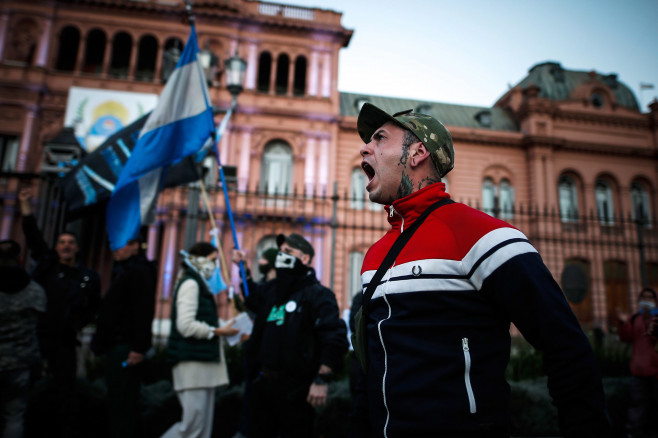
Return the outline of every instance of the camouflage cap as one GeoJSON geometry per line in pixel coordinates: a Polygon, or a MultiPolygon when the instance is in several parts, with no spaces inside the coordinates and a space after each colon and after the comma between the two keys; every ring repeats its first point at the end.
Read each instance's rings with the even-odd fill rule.
{"type": "Polygon", "coordinates": [[[450,133],[441,122],[426,114],[416,113],[411,110],[402,111],[391,115],[369,103],[365,103],[360,111],[357,122],[357,129],[360,137],[366,144],[370,142],[373,133],[388,121],[414,133],[425,146],[430,150],[432,161],[441,178],[454,167],[454,150],[452,138],[450,133]]]}

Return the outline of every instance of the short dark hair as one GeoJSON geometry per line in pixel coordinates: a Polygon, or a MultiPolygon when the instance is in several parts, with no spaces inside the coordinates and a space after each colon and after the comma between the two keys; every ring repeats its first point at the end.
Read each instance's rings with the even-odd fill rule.
{"type": "Polygon", "coordinates": [[[79,242],[79,240],[77,234],[72,231],[65,230],[60,232],[57,235],[56,241],[59,240],[60,237],[64,235],[69,235],[73,237],[77,245],[79,242]]]}
{"type": "Polygon", "coordinates": [[[654,300],[658,301],[658,297],[656,291],[653,289],[648,287],[644,287],[639,294],[639,297],[643,297],[641,296],[645,293],[649,293],[653,296],[654,300]]]}
{"type": "Polygon", "coordinates": [[[205,257],[219,250],[213,245],[207,242],[197,242],[189,249],[188,253],[191,255],[205,257]]]}
{"type": "Polygon", "coordinates": [[[404,132],[403,143],[402,141],[403,146],[409,146],[414,143],[419,142],[420,142],[420,139],[411,131],[405,128],[404,132]]]}

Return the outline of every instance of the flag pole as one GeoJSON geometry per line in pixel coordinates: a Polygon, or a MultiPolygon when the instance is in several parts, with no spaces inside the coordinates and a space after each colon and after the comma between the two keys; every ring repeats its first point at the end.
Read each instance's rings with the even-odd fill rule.
{"type": "MultiPolygon", "coordinates": [[[[215,154],[216,158],[223,191],[227,210],[227,214],[230,223],[234,244],[234,248],[239,251],[240,249],[235,226],[233,214],[230,203],[225,176],[219,152],[219,142],[231,116],[237,105],[237,97],[233,95],[231,106],[220,124],[217,135],[217,141],[215,145],[215,154]]],[[[244,263],[241,259],[239,265],[240,274],[242,279],[244,295],[249,296],[246,273],[244,263]]]]}
{"type": "MultiPolygon", "coordinates": [[[[232,210],[230,204],[224,172],[220,157],[218,144],[232,114],[237,106],[237,95],[232,93],[232,101],[231,106],[217,129],[215,145],[215,155],[217,162],[227,209],[227,213],[231,228],[234,245],[235,250],[240,250],[232,210]]],[[[239,268],[243,284],[243,288],[245,296],[249,296],[246,274],[243,261],[239,261],[239,268]]],[[[192,0],[185,0],[186,10],[188,19],[190,26],[194,26],[195,22],[195,18],[192,9],[192,0]]]]}
{"type": "MultiPolygon", "coordinates": [[[[211,234],[214,230],[219,231],[217,227],[205,186],[202,179],[199,179],[200,189],[201,187],[202,198],[208,212],[210,221],[212,225],[211,234]]],[[[215,236],[217,237],[216,242],[219,254],[219,259],[221,263],[222,273],[226,279],[230,278],[227,271],[227,266],[222,247],[219,237],[216,232],[215,236]]]]}

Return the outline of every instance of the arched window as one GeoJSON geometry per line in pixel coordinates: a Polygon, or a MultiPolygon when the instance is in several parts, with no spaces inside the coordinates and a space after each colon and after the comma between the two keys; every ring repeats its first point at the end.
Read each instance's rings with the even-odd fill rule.
{"type": "Polygon", "coordinates": [[[114,37],[112,45],[112,50],[109,73],[110,77],[120,78],[124,79],[128,77],[132,48],[132,38],[127,32],[119,32],[114,37]]]}
{"type": "Polygon", "coordinates": [[[573,178],[568,175],[563,175],[559,178],[558,185],[558,191],[561,222],[578,222],[579,213],[577,187],[573,178]]]}
{"type": "Polygon", "coordinates": [[[514,216],[514,192],[513,188],[510,183],[507,179],[503,179],[500,183],[499,188],[499,199],[500,217],[504,219],[512,219],[514,216]]]}
{"type": "Polygon", "coordinates": [[[290,65],[289,55],[283,53],[278,56],[277,63],[276,73],[275,90],[276,94],[285,95],[288,91],[288,81],[290,65]]]}
{"type": "Polygon", "coordinates": [[[307,66],[307,62],[306,57],[301,55],[296,58],[295,67],[293,87],[293,95],[298,96],[302,96],[305,94],[306,86],[307,66]]]}
{"type": "Polygon", "coordinates": [[[73,71],[75,68],[80,42],[80,33],[76,27],[68,26],[62,29],[59,35],[59,45],[58,52],[55,64],[55,69],[62,71],[73,71]]]}
{"type": "Polygon", "coordinates": [[[366,186],[366,177],[362,169],[357,167],[353,169],[351,176],[350,193],[350,208],[360,210],[364,208],[366,192],[365,188],[366,186]]]}
{"type": "Polygon", "coordinates": [[[257,86],[257,91],[266,93],[269,92],[270,82],[271,78],[272,62],[272,57],[269,52],[265,51],[260,54],[259,59],[258,71],[257,86]]]}
{"type": "Polygon", "coordinates": [[[158,52],[158,46],[157,39],[151,35],[146,35],[141,37],[138,46],[137,64],[135,74],[135,80],[139,81],[152,82],[155,76],[156,59],[158,52]]]}
{"type": "Polygon", "coordinates": [[[595,185],[595,194],[597,207],[597,211],[600,224],[605,225],[614,225],[614,207],[612,190],[609,182],[603,179],[597,179],[595,185]]]}
{"type": "Polygon", "coordinates": [[[87,36],[85,54],[82,68],[82,72],[90,74],[99,75],[103,72],[103,62],[106,45],[106,36],[105,32],[99,29],[95,29],[90,31],[87,36]]]}
{"type": "Polygon", "coordinates": [[[496,202],[496,189],[492,179],[490,178],[485,178],[482,185],[482,210],[488,214],[493,215],[496,202]]]}
{"type": "Polygon", "coordinates": [[[165,83],[169,77],[173,72],[180,58],[184,46],[181,40],[177,38],[170,38],[165,42],[164,49],[162,56],[161,79],[165,83]]]}
{"type": "Polygon", "coordinates": [[[361,271],[364,257],[362,252],[357,251],[351,251],[349,254],[349,264],[348,268],[349,272],[348,279],[348,295],[351,299],[356,293],[361,293],[362,289],[361,278],[361,271]]]}
{"type": "Polygon", "coordinates": [[[280,141],[274,141],[266,145],[262,161],[260,187],[261,191],[270,195],[284,195],[292,192],[292,149],[287,143],[280,141]]]}
{"type": "Polygon", "coordinates": [[[650,227],[651,225],[651,208],[649,192],[645,187],[644,184],[638,181],[634,181],[631,185],[631,199],[632,209],[631,214],[633,219],[640,219],[643,225],[650,227]]]}

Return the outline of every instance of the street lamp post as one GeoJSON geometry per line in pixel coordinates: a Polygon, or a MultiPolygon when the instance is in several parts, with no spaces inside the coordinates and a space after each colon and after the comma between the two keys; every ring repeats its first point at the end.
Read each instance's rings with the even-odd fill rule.
{"type": "Polygon", "coordinates": [[[225,61],[226,79],[226,86],[232,97],[231,109],[235,109],[237,105],[237,96],[244,90],[243,86],[247,63],[244,59],[240,58],[236,52],[233,56],[229,58],[225,61]]]}

